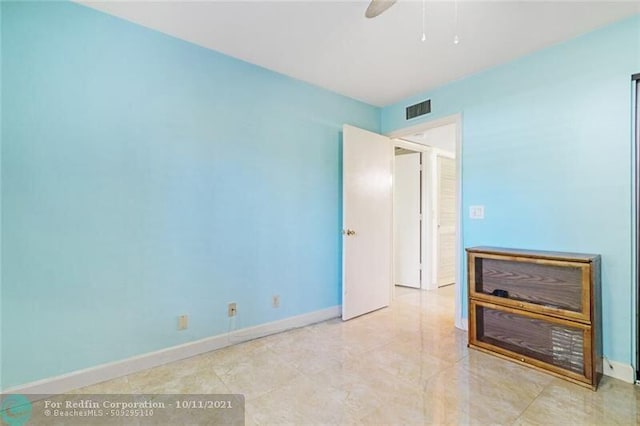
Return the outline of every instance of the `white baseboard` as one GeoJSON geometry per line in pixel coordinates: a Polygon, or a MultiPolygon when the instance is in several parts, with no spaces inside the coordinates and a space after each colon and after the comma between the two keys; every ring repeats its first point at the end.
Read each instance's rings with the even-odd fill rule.
{"type": "Polygon", "coordinates": [[[468,331],[468,319],[466,318],[456,318],[455,321],[455,327],[462,330],[467,331],[468,331]]]}
{"type": "Polygon", "coordinates": [[[58,376],[29,383],[5,390],[1,393],[7,393],[29,395],[37,395],[43,398],[53,395],[61,394],[80,388],[120,377],[140,371],[201,354],[235,344],[251,340],[269,335],[339,317],[341,313],[341,306],[335,306],[321,310],[238,330],[207,338],[132,357],[124,360],[108,363],[58,376]]]}
{"type": "MultiPolygon", "coordinates": [[[[80,388],[120,377],[140,371],[201,354],[218,349],[269,335],[339,317],[341,313],[341,306],[335,306],[329,308],[227,333],[144,354],[119,361],[108,363],[58,376],[29,383],[2,391],[2,393],[10,393],[28,395],[36,395],[43,397],[65,393],[80,388]]],[[[630,383],[635,383],[635,370],[631,365],[606,359],[603,362],[603,374],[630,383]]],[[[455,327],[464,330],[468,330],[468,320],[463,318],[456,318],[455,327]]]]}
{"type": "Polygon", "coordinates": [[[603,374],[629,383],[635,383],[635,371],[633,367],[629,364],[622,363],[604,358],[603,361],[603,374]]]}

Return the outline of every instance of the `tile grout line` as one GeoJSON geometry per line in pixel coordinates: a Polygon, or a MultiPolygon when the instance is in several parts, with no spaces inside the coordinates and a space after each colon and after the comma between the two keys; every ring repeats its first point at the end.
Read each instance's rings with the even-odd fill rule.
{"type": "Polygon", "coordinates": [[[553,383],[554,379],[552,378],[540,391],[530,402],[522,411],[516,418],[512,424],[512,426],[516,425],[517,422],[534,403],[534,402],[538,400],[548,387],[553,383]]]}

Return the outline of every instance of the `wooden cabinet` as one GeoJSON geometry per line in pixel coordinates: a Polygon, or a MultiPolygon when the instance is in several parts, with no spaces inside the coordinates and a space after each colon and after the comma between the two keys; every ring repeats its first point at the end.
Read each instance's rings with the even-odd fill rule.
{"type": "Polygon", "coordinates": [[[479,247],[467,249],[468,268],[469,320],[469,346],[537,368],[595,390],[602,374],[602,348],[600,306],[600,255],[595,255],[479,247]]]}

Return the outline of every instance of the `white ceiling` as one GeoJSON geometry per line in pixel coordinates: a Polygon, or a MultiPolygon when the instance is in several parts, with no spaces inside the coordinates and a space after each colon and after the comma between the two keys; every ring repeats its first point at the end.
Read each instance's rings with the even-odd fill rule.
{"type": "Polygon", "coordinates": [[[365,18],[366,1],[202,1],[111,1],[104,2],[84,2],[88,6],[269,69],[374,105],[383,106],[521,56],[640,12],[640,1],[606,2],[480,1],[460,1],[458,5],[458,46],[453,43],[455,33],[453,1],[426,1],[427,40],[422,43],[422,1],[401,0],[379,17],[372,19],[365,18]]]}

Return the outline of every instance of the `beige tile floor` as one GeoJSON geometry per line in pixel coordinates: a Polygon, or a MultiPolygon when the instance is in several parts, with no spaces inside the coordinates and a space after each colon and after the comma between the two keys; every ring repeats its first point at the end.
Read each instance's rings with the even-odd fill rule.
{"type": "Polygon", "coordinates": [[[466,332],[455,329],[453,322],[453,286],[435,291],[397,289],[396,298],[391,307],[345,322],[337,319],[255,340],[78,390],[77,393],[240,393],[246,396],[246,424],[465,424],[536,425],[640,425],[640,388],[605,376],[596,392],[492,356],[466,349],[466,332]]]}

